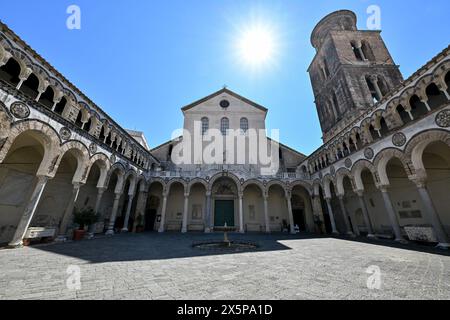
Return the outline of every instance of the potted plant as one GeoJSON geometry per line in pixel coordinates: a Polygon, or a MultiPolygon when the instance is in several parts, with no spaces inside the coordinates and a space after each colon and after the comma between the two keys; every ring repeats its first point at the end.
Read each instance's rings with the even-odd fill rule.
{"type": "Polygon", "coordinates": [[[78,229],[74,231],[74,240],[81,240],[84,238],[86,231],[85,229],[98,221],[98,216],[95,211],[91,208],[86,208],[81,210],[75,209],[74,216],[74,223],[78,225],[78,229]]]}
{"type": "Polygon", "coordinates": [[[143,220],[143,216],[142,215],[138,215],[138,217],[136,219],[136,233],[142,233],[144,230],[143,220]]]}

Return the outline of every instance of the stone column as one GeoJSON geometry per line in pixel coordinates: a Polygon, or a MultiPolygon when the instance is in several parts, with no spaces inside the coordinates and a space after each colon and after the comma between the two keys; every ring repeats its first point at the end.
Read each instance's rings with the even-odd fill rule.
{"type": "Polygon", "coordinates": [[[183,215],[182,228],[181,232],[183,233],[187,233],[188,217],[189,198],[189,193],[185,193],[184,196],[184,206],[183,215]]]}
{"type": "Polygon", "coordinates": [[[268,211],[268,194],[266,193],[265,192],[263,196],[264,198],[264,211],[265,223],[266,233],[270,233],[270,223],[268,211]]]}
{"type": "Polygon", "coordinates": [[[160,225],[158,231],[159,233],[163,233],[165,230],[165,222],[167,206],[167,195],[165,192],[163,195],[163,202],[161,214],[161,218],[160,225]]]}
{"type": "Polygon", "coordinates": [[[424,206],[425,212],[427,219],[431,224],[436,234],[437,238],[439,242],[438,246],[439,248],[448,249],[450,248],[450,243],[438,214],[433,203],[428,190],[426,187],[426,181],[415,181],[416,186],[424,206]]]}
{"type": "Polygon", "coordinates": [[[212,201],[211,195],[211,191],[207,191],[206,194],[206,205],[205,224],[205,233],[209,233],[212,231],[211,228],[211,209],[212,205],[211,201],[212,201]]]}
{"type": "Polygon", "coordinates": [[[40,102],[39,101],[42,95],[45,91],[46,90],[38,90],[38,94],[35,99],[36,102],[40,102]]]}
{"type": "Polygon", "coordinates": [[[144,217],[147,200],[148,196],[148,192],[146,191],[140,191],[138,196],[137,201],[135,212],[135,218],[132,231],[135,232],[138,225],[137,222],[137,218],[140,216],[144,217]]]}
{"type": "Polygon", "coordinates": [[[324,221],[325,221],[324,216],[323,210],[322,209],[322,205],[320,197],[320,195],[313,195],[312,198],[313,215],[319,218],[322,223],[321,227],[319,229],[319,234],[326,233],[324,221]]]}
{"type": "Polygon", "coordinates": [[[18,247],[22,246],[23,237],[24,237],[31,222],[35,212],[38,205],[44,189],[50,177],[46,176],[37,176],[38,181],[35,186],[32,194],[29,201],[24,210],[24,212],[14,234],[13,239],[9,244],[9,247],[18,247]]]}
{"type": "Polygon", "coordinates": [[[337,231],[335,219],[334,214],[332,208],[331,202],[331,198],[325,198],[327,204],[328,212],[329,214],[332,227],[332,233],[335,234],[339,234],[339,232],[337,231]]]}
{"type": "Polygon", "coordinates": [[[344,196],[342,195],[340,195],[338,196],[340,205],[344,220],[347,235],[354,236],[354,234],[351,228],[349,221],[349,216],[345,206],[344,200],[344,196]]]}
{"type": "Polygon", "coordinates": [[[120,199],[122,195],[122,193],[115,193],[112,211],[110,218],[110,219],[107,232],[106,231],[106,235],[113,235],[114,233],[114,227],[120,199]]]}
{"type": "Polygon", "coordinates": [[[364,219],[368,232],[367,238],[376,238],[370,218],[367,207],[364,197],[364,191],[360,190],[358,190],[357,192],[356,190],[363,215],[364,219]]]}
{"type": "Polygon", "coordinates": [[[241,233],[245,233],[244,225],[243,212],[243,193],[239,193],[239,222],[240,228],[239,232],[241,233]]]}
{"type": "Polygon", "coordinates": [[[378,97],[378,100],[380,100],[384,97],[383,96],[380,89],[378,84],[378,80],[377,76],[373,75],[371,77],[370,75],[370,80],[372,83],[374,87],[378,97]]]}
{"type": "Polygon", "coordinates": [[[128,232],[129,217],[130,217],[132,206],[134,198],[134,194],[128,194],[129,197],[127,205],[126,213],[123,226],[121,232],[128,232]]]}
{"type": "Polygon", "coordinates": [[[294,222],[292,208],[291,197],[291,193],[289,192],[286,196],[288,212],[290,227],[290,232],[291,234],[295,234],[294,222]]]}
{"type": "MultiPolygon", "coordinates": [[[[99,214],[99,212],[102,198],[104,193],[106,189],[105,187],[99,187],[101,188],[96,188],[98,189],[96,201],[94,209],[94,211],[98,216],[99,214]]],[[[88,238],[92,239],[95,233],[96,226],[95,222],[94,224],[90,225],[88,231],[88,238]]]]}
{"type": "Polygon", "coordinates": [[[58,240],[63,241],[67,240],[66,232],[67,234],[67,227],[69,223],[72,218],[74,209],[74,206],[77,200],[79,194],[80,188],[82,184],[78,182],[74,182],[73,185],[72,194],[69,200],[67,205],[62,219],[60,224],[58,240]]]}
{"type": "Polygon", "coordinates": [[[402,237],[401,232],[400,226],[398,220],[397,215],[395,211],[391,200],[388,191],[388,186],[379,186],[380,190],[381,190],[386,209],[387,212],[395,235],[395,241],[401,242],[402,243],[406,243],[407,241],[402,237]]]}

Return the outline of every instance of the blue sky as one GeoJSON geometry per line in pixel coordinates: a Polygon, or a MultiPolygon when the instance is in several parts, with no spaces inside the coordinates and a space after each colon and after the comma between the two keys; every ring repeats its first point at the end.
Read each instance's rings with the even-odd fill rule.
{"type": "Polygon", "coordinates": [[[406,78],[448,45],[450,1],[389,0],[317,0],[313,1],[297,0],[258,1],[204,0],[164,1],[142,0],[41,0],[37,1],[26,0],[22,1],[2,1],[0,19],[5,23],[123,127],[143,131],[152,147],[169,140],[173,131],[183,125],[181,107],[220,89],[225,84],[232,90],[268,108],[267,128],[280,129],[280,141],[306,154],[313,152],[321,143],[321,132],[315,108],[307,69],[315,53],[309,42],[311,32],[317,22],[328,13],[340,9],[351,9],[358,15],[360,29],[366,29],[367,9],[369,5],[378,5],[381,9],[382,35],[392,55],[406,78]],[[275,62],[255,73],[240,62],[235,52],[235,45],[241,29],[256,21],[272,26],[278,44],[275,62]],[[67,6],[77,4],[81,10],[81,30],[66,29],[67,6]]]}

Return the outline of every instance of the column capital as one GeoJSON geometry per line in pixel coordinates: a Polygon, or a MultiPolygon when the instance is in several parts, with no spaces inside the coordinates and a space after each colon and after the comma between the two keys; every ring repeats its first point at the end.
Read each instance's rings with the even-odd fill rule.
{"type": "Polygon", "coordinates": [[[378,80],[378,76],[373,74],[369,76],[369,80],[374,83],[376,83],[378,80]]]}
{"type": "Polygon", "coordinates": [[[185,193],[184,192],[184,197],[187,198],[191,195],[190,194],[189,192],[185,193]]]}
{"type": "Polygon", "coordinates": [[[337,194],[337,196],[340,200],[344,200],[345,195],[343,194],[337,194]]]}
{"type": "Polygon", "coordinates": [[[390,187],[390,185],[383,185],[379,184],[381,185],[377,185],[377,187],[381,192],[386,193],[387,193],[390,187]]]}
{"type": "Polygon", "coordinates": [[[120,198],[122,195],[122,193],[115,193],[114,198],[116,200],[120,199],[120,198]]]}
{"type": "Polygon", "coordinates": [[[363,197],[364,195],[364,189],[357,189],[353,191],[360,197],[363,197]]]}
{"type": "Polygon", "coordinates": [[[104,193],[107,189],[107,187],[102,187],[104,186],[101,187],[97,187],[98,191],[98,193],[104,193]]]}
{"type": "Polygon", "coordinates": [[[205,197],[211,197],[212,193],[211,191],[206,191],[205,195],[207,196],[205,197]]]}
{"type": "Polygon", "coordinates": [[[85,183],[83,182],[75,181],[77,182],[72,182],[73,187],[74,189],[78,189],[85,185],[85,183]]]}
{"type": "Polygon", "coordinates": [[[39,181],[39,182],[43,183],[41,182],[46,182],[51,179],[52,179],[52,177],[47,175],[36,175],[36,176],[39,181]]]}
{"type": "Polygon", "coordinates": [[[409,177],[409,180],[413,182],[416,186],[418,188],[425,188],[427,183],[427,177],[421,176],[412,176],[414,177],[409,177]]]}
{"type": "Polygon", "coordinates": [[[242,199],[244,197],[244,193],[243,192],[239,192],[238,195],[239,199],[242,199]]]}

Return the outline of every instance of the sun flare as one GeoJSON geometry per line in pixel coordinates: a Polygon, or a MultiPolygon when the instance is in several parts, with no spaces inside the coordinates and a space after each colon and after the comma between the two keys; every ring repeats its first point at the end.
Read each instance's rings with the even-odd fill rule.
{"type": "Polygon", "coordinates": [[[243,31],[238,40],[238,46],[239,54],[244,63],[250,66],[261,66],[267,64],[273,59],[275,48],[275,41],[273,33],[270,29],[260,25],[255,25],[243,31]]]}

